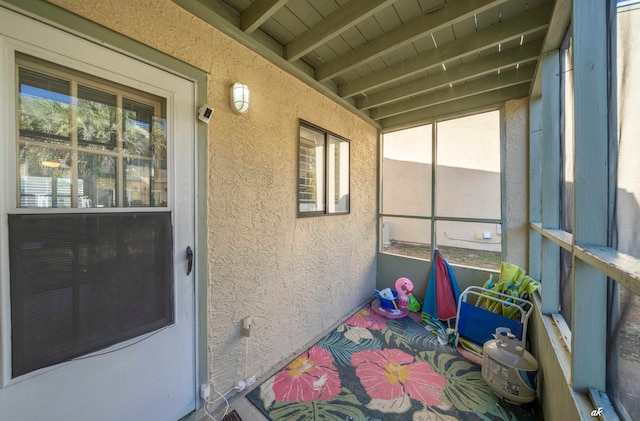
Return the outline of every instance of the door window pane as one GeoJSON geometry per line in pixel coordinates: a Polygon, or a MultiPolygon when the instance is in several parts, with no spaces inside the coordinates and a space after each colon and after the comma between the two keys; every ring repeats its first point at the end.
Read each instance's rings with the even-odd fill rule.
{"type": "Polygon", "coordinates": [[[19,76],[18,101],[19,105],[18,114],[18,126],[21,139],[29,139],[45,141],[49,143],[59,143],[68,144],[70,140],[71,127],[72,123],[70,118],[71,112],[70,81],[45,74],[21,67],[18,72],[19,76]]]}
{"type": "Polygon", "coordinates": [[[71,206],[70,171],[70,150],[27,144],[22,144],[19,149],[20,197],[19,201],[20,207],[63,208],[71,206]]]}
{"type": "Polygon", "coordinates": [[[103,208],[115,207],[116,171],[116,158],[112,156],[86,153],[78,153],[78,207],[81,208],[90,208],[94,207],[103,208]]]}
{"type": "Polygon", "coordinates": [[[106,147],[112,149],[116,147],[117,134],[117,99],[116,95],[81,85],[78,85],[78,142],[84,146],[106,147]]]}
{"type": "Polygon", "coordinates": [[[138,155],[150,156],[154,150],[154,140],[161,142],[155,149],[162,148],[163,137],[155,139],[152,132],[154,128],[154,110],[151,106],[125,98],[123,102],[124,141],[123,146],[128,153],[138,155]]]}
{"type": "Polygon", "coordinates": [[[19,81],[18,95],[19,105],[18,116],[19,134],[17,145],[19,151],[17,164],[20,190],[17,207],[55,208],[162,207],[167,206],[167,128],[165,116],[166,107],[164,99],[159,97],[26,56],[21,55],[17,58],[19,81]]]}

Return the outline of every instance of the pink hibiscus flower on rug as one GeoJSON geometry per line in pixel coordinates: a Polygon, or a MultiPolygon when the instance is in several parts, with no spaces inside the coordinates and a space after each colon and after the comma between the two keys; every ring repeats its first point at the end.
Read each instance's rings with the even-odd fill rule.
{"type": "Polygon", "coordinates": [[[437,406],[442,404],[442,396],[446,381],[445,377],[438,374],[425,362],[415,361],[414,357],[398,349],[385,349],[381,350],[366,350],[352,354],[351,363],[356,368],[356,373],[369,396],[373,399],[390,400],[401,398],[406,394],[412,399],[422,402],[427,406],[437,406]]]}
{"type": "Polygon", "coordinates": [[[339,393],[341,388],[339,375],[334,364],[334,360],[329,351],[317,346],[313,346],[304,354],[293,361],[283,370],[276,374],[273,384],[275,399],[279,401],[298,402],[310,402],[316,400],[330,401],[339,393]]]}
{"type": "Polygon", "coordinates": [[[386,318],[376,313],[372,310],[370,304],[364,307],[346,321],[345,324],[349,325],[368,329],[373,330],[381,330],[386,327],[386,318]]]}

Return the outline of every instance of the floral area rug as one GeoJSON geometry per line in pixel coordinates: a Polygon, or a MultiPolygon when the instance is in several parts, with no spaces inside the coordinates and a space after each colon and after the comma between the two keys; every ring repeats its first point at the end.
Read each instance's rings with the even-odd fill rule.
{"type": "Polygon", "coordinates": [[[411,313],[403,319],[388,319],[377,314],[367,305],[279,372],[248,394],[250,401],[269,418],[274,421],[304,420],[355,421],[400,420],[404,421],[505,420],[543,420],[542,411],[536,402],[522,406],[508,404],[491,391],[481,376],[481,366],[471,358],[467,359],[452,346],[439,344],[436,336],[426,330],[420,322],[419,315],[411,313]]]}

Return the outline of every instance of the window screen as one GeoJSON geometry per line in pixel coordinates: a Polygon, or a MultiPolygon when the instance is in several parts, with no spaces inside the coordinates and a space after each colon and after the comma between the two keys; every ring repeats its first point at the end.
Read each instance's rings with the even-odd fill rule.
{"type": "Polygon", "coordinates": [[[12,338],[12,369],[14,377],[95,351],[173,323],[172,268],[172,229],[170,212],[149,213],[24,215],[9,215],[10,243],[12,338]]]}

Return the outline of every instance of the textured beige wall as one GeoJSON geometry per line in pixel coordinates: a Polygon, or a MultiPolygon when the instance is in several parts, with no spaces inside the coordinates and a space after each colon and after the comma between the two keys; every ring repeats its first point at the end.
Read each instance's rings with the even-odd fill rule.
{"type": "Polygon", "coordinates": [[[208,341],[213,360],[209,368],[219,390],[225,390],[245,375],[245,341],[241,336],[241,318],[252,315],[254,328],[249,344],[247,374],[260,377],[344,316],[373,293],[376,275],[376,186],[377,130],[330,100],[167,0],[84,0],[52,0],[51,2],[208,72],[208,103],[216,109],[209,126],[208,258],[210,267],[208,341]],[[298,118],[304,119],[351,140],[351,215],[299,219],[296,215],[298,118]],[[247,115],[239,116],[229,110],[229,86],[239,80],[251,88],[251,106],[247,115]]]}

